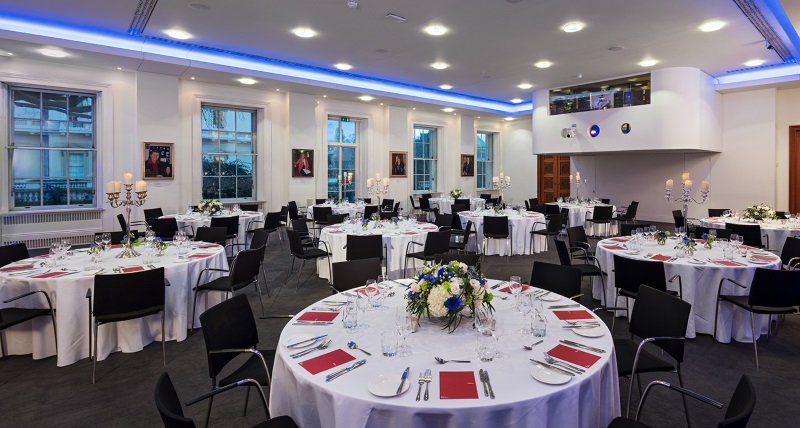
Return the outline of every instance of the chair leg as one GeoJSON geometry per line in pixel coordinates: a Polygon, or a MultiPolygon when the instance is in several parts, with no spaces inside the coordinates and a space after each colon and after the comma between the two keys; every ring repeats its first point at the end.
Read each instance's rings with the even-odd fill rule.
{"type": "Polygon", "coordinates": [[[4,360],[6,359],[5,348],[4,334],[2,330],[0,330],[0,357],[4,360]]]}
{"type": "Polygon", "coordinates": [[[246,389],[246,396],[244,401],[244,405],[243,416],[246,416],[248,403],[251,387],[247,386],[246,389]]]}
{"type": "MultiPolygon", "coordinates": [[[[51,310],[51,317],[53,324],[54,333],[54,337],[56,352],[56,356],[58,356],[58,344],[57,333],[57,329],[54,310],[51,310]]],[[[1,348],[0,349],[0,355],[5,355],[1,353],[3,352],[1,348]]]]}
{"type": "Polygon", "coordinates": [[[602,272],[601,273],[599,276],[601,280],[602,292],[602,304],[603,306],[607,306],[606,301],[606,288],[602,272]]]}
{"type": "Polygon", "coordinates": [[[96,378],[96,374],[97,352],[98,342],[97,338],[98,334],[98,325],[96,320],[93,325],[94,332],[93,339],[93,346],[94,350],[93,353],[94,355],[92,373],[92,384],[95,384],[96,378]]]}
{"type": "Polygon", "coordinates": [[[195,293],[193,301],[192,316],[190,320],[190,335],[193,331],[196,311],[197,298],[199,293],[199,290],[195,290],[195,293]]]}
{"type": "Polygon", "coordinates": [[[714,334],[713,338],[718,341],[717,336],[718,319],[719,315],[719,307],[720,303],[719,298],[716,303],[715,312],[714,334]]]}
{"type": "MultiPolygon", "coordinates": [[[[684,409],[687,425],[690,428],[691,426],[690,418],[687,403],[686,396],[685,394],[681,394],[683,402],[684,409]]],[[[684,385],[682,379],[682,375],[680,370],[680,366],[678,363],[677,369],[678,367],[677,373],[679,381],[679,385],[684,388],[684,385]]]]}
{"type": "Polygon", "coordinates": [[[756,362],[756,367],[758,368],[759,366],[757,350],[756,337],[754,325],[754,316],[755,314],[751,312],[750,314],[751,322],[751,330],[754,349],[755,358],[756,362]]]}
{"type": "Polygon", "coordinates": [[[265,310],[264,306],[263,297],[260,287],[258,283],[258,279],[256,276],[255,286],[258,296],[259,294],[259,299],[262,311],[262,316],[265,316],[265,310]]]}
{"type": "Polygon", "coordinates": [[[264,267],[262,263],[261,269],[264,280],[266,293],[268,298],[270,297],[270,294],[267,279],[266,272],[264,267]]]}
{"type": "MultiPolygon", "coordinates": [[[[209,423],[211,411],[213,403],[213,397],[212,395],[209,399],[208,407],[207,409],[205,422],[204,427],[207,428],[209,423]]],[[[212,389],[213,391],[216,387],[216,379],[212,377],[212,389]]]]}
{"type": "Polygon", "coordinates": [[[166,367],[166,356],[165,339],[166,335],[165,326],[165,308],[162,308],[161,315],[161,324],[162,346],[162,354],[163,366],[166,367]]]}
{"type": "Polygon", "coordinates": [[[296,290],[295,293],[297,294],[299,290],[300,281],[302,270],[303,266],[304,268],[305,259],[301,259],[301,264],[298,271],[297,276],[296,290]]]}

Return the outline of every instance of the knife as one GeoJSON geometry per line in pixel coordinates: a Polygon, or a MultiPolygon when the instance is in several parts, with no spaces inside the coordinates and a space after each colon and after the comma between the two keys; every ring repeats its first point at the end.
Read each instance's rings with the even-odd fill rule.
{"type": "Polygon", "coordinates": [[[484,370],[484,375],[486,383],[487,386],[488,384],[489,394],[489,395],[491,399],[495,399],[495,395],[492,388],[487,370],[484,370]]]}
{"type": "Polygon", "coordinates": [[[576,325],[566,325],[561,327],[564,328],[569,328],[573,329],[578,328],[595,328],[600,326],[600,324],[580,324],[576,325]]]}
{"type": "Polygon", "coordinates": [[[485,374],[483,369],[480,369],[479,374],[479,378],[483,385],[484,393],[487,398],[489,395],[486,383],[485,374]]]}
{"type": "Polygon", "coordinates": [[[314,311],[320,311],[335,312],[339,312],[339,310],[338,309],[322,307],[312,307],[311,310],[314,311]]]}
{"type": "Polygon", "coordinates": [[[353,370],[365,364],[367,359],[363,359],[351,365],[340,371],[327,376],[326,378],[326,382],[329,382],[339,377],[344,374],[353,370]]]}
{"type": "Polygon", "coordinates": [[[492,289],[497,289],[501,287],[501,286],[506,284],[507,282],[508,281],[503,281],[489,288],[492,289]]]}
{"type": "Polygon", "coordinates": [[[605,350],[589,346],[567,340],[560,340],[561,343],[580,348],[586,349],[594,352],[601,353],[605,353],[606,351],[605,350]]]}
{"type": "Polygon", "coordinates": [[[409,284],[405,284],[401,282],[394,280],[390,280],[390,281],[400,285],[407,288],[407,287],[411,286],[409,284]]]}
{"type": "Polygon", "coordinates": [[[401,382],[396,392],[397,395],[401,394],[402,392],[403,387],[407,379],[410,369],[410,367],[407,367],[404,371],[401,376],[401,382]]]}
{"type": "Polygon", "coordinates": [[[529,360],[535,363],[566,375],[574,377],[575,373],[570,372],[566,370],[547,363],[532,359],[529,360]]]}
{"type": "Polygon", "coordinates": [[[561,305],[549,306],[548,309],[557,309],[572,308],[576,308],[581,306],[578,304],[569,304],[567,305],[561,305]]]}
{"type": "Polygon", "coordinates": [[[315,341],[328,336],[327,334],[326,334],[318,336],[308,339],[304,340],[287,345],[287,348],[291,348],[304,343],[315,341]]]}
{"type": "Polygon", "coordinates": [[[319,321],[298,321],[293,323],[293,325],[330,325],[334,324],[333,322],[319,321]]]}

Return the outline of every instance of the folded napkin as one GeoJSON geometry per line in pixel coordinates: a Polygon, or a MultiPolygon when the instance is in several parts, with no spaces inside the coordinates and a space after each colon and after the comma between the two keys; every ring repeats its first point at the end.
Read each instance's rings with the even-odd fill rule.
{"type": "Polygon", "coordinates": [[[624,250],[625,248],[619,245],[610,245],[612,246],[603,245],[603,248],[611,250],[624,250]]]}
{"type": "Polygon", "coordinates": [[[172,219],[176,217],[173,216],[164,216],[160,217],[160,219],[172,219]]]}
{"type": "Polygon", "coordinates": [[[548,354],[555,358],[563,360],[581,367],[589,368],[602,357],[560,344],[548,351],[548,354]]]}
{"type": "Polygon", "coordinates": [[[629,240],[628,238],[616,237],[617,238],[613,238],[609,239],[612,241],[621,242],[628,242],[629,240]]]}
{"type": "Polygon", "coordinates": [[[440,389],[440,399],[475,399],[479,398],[474,372],[470,371],[465,371],[461,372],[439,372],[440,389]]]}
{"type": "Polygon", "coordinates": [[[770,261],[775,261],[776,259],[776,258],[771,256],[757,255],[753,255],[751,258],[759,260],[770,261]]]}
{"type": "Polygon", "coordinates": [[[212,254],[206,253],[198,253],[196,254],[190,255],[189,258],[197,259],[200,258],[206,258],[212,256],[212,254]]]}
{"type": "Polygon", "coordinates": [[[120,269],[122,273],[129,273],[141,271],[146,270],[141,266],[128,266],[130,267],[125,267],[120,269]]]}
{"type": "MultiPolygon", "coordinates": [[[[367,295],[366,293],[366,289],[364,287],[353,290],[351,290],[359,294],[361,294],[365,296],[367,295]]],[[[377,284],[377,287],[380,291],[381,290],[386,287],[383,287],[377,284]]]]}
{"type": "Polygon", "coordinates": [[[714,263],[720,265],[733,267],[737,267],[744,266],[740,263],[726,260],[713,260],[714,263]]]}
{"type": "Polygon", "coordinates": [[[121,244],[115,244],[110,246],[111,249],[118,249],[123,247],[123,245],[121,244]]]}
{"type": "Polygon", "coordinates": [[[306,312],[296,320],[301,321],[323,321],[327,322],[331,321],[338,316],[339,312],[306,312]]]}
{"type": "Polygon", "coordinates": [[[417,234],[417,232],[409,231],[405,232],[404,233],[404,234],[409,235],[413,235],[417,234]]]}
{"type": "Polygon", "coordinates": [[[0,269],[0,272],[10,272],[22,270],[32,269],[34,266],[33,264],[27,264],[25,265],[8,266],[0,269]]]}
{"type": "MultiPolygon", "coordinates": [[[[499,291],[507,293],[511,293],[511,289],[509,284],[508,286],[498,290],[499,291]]],[[[521,290],[522,291],[524,291],[531,287],[523,284],[521,290]]]]}
{"type": "Polygon", "coordinates": [[[653,256],[652,255],[651,259],[657,261],[666,261],[670,259],[672,257],[660,254],[658,254],[653,256]]]}
{"type": "Polygon", "coordinates": [[[216,248],[220,246],[216,244],[208,244],[206,245],[202,245],[198,246],[199,249],[203,249],[216,248]]]}
{"type": "Polygon", "coordinates": [[[594,319],[594,316],[589,312],[585,310],[554,310],[553,313],[561,320],[577,320],[594,319]]]}
{"type": "Polygon", "coordinates": [[[72,272],[57,271],[55,272],[48,272],[33,276],[30,278],[42,279],[59,277],[65,275],[73,273],[75,272],[72,272]]]}
{"type": "Polygon", "coordinates": [[[337,349],[332,351],[301,362],[298,364],[313,375],[336,367],[348,363],[356,358],[341,349],[337,349]]]}

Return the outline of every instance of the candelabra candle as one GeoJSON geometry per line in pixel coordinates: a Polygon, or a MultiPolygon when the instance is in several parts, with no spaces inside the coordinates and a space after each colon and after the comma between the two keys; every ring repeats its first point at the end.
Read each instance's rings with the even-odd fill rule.
{"type": "Polygon", "coordinates": [[[501,194],[500,200],[503,201],[504,199],[504,190],[505,190],[511,187],[511,180],[510,176],[506,176],[501,172],[499,177],[493,177],[493,181],[492,185],[494,190],[500,190],[501,194]]]}
{"type": "Polygon", "coordinates": [[[674,199],[672,199],[672,193],[674,182],[672,179],[666,181],[665,193],[665,197],[669,202],[682,202],[682,212],[684,220],[684,231],[687,227],[688,211],[689,202],[693,202],[699,205],[704,203],[707,200],[709,192],[709,184],[706,180],[701,182],[700,199],[699,201],[691,196],[691,192],[693,184],[689,177],[689,173],[684,173],[682,177],[682,190],[681,195],[674,199]]]}
{"type": "Polygon", "coordinates": [[[132,207],[136,207],[144,205],[147,195],[146,184],[143,180],[136,183],[136,189],[134,192],[136,195],[136,199],[133,199],[131,195],[134,185],[129,183],[124,184],[126,196],[124,200],[120,200],[120,191],[115,191],[109,192],[113,187],[107,186],[107,195],[109,204],[114,208],[124,206],[126,210],[126,220],[127,224],[126,239],[123,245],[123,250],[116,258],[131,258],[141,255],[132,248],[131,239],[130,215],[132,207]]]}
{"type": "Polygon", "coordinates": [[[378,204],[381,205],[381,195],[388,194],[389,188],[389,182],[388,178],[383,178],[383,180],[380,179],[380,174],[376,174],[376,179],[371,179],[371,178],[367,180],[367,192],[370,197],[375,196],[378,200],[378,204]]]}

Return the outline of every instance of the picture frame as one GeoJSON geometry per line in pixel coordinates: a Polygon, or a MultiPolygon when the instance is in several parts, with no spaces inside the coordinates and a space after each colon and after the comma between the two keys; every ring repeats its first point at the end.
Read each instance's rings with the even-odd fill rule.
{"type": "Polygon", "coordinates": [[[460,167],[462,177],[474,177],[475,173],[474,155],[461,154],[461,158],[460,167]]]}
{"type": "Polygon", "coordinates": [[[408,175],[408,151],[390,151],[390,177],[395,178],[406,178],[408,175]]]}
{"type": "Polygon", "coordinates": [[[160,142],[144,142],[143,147],[142,176],[143,180],[174,180],[175,174],[175,164],[174,143],[160,142]]]}
{"type": "Polygon", "coordinates": [[[314,149],[292,149],[292,157],[291,176],[295,178],[314,177],[314,149]]]}

